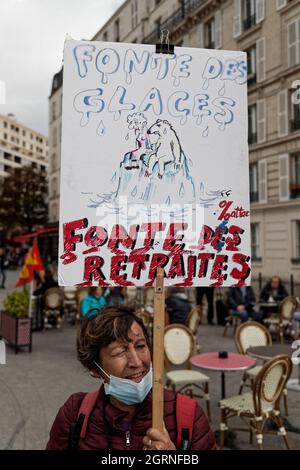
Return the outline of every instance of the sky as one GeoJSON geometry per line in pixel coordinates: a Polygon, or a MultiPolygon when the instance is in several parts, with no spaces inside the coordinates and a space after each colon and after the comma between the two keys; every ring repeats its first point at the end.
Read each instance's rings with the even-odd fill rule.
{"type": "Polygon", "coordinates": [[[12,112],[20,123],[48,136],[48,98],[50,94],[53,75],[61,69],[64,41],[67,33],[74,39],[91,39],[123,2],[125,0],[0,0],[0,79],[5,85],[5,104],[0,100],[0,114],[5,115],[12,112]]]}

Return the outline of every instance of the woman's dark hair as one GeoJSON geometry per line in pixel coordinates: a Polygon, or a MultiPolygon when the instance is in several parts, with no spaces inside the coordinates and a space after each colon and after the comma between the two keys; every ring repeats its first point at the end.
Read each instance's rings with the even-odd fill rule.
{"type": "Polygon", "coordinates": [[[92,370],[95,366],[94,361],[99,362],[99,353],[102,348],[107,346],[112,342],[118,340],[126,342],[131,342],[128,333],[134,321],[141,327],[146,340],[147,345],[150,351],[151,349],[150,343],[147,331],[141,319],[135,315],[133,311],[126,307],[104,307],[99,314],[92,318],[84,319],[78,332],[77,341],[77,355],[79,360],[88,370],[92,370]]]}

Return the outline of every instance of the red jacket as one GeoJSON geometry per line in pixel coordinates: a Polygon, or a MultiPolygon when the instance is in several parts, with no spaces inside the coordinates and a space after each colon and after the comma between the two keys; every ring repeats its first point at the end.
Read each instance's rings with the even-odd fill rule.
{"type": "MultiPolygon", "coordinates": [[[[130,433],[130,446],[126,446],[124,423],[127,413],[122,411],[111,404],[105,394],[102,386],[95,407],[89,419],[86,437],[82,442],[80,439],[78,448],[82,450],[141,450],[143,446],[142,440],[145,435],[147,430],[151,427],[152,411],[152,394],[150,392],[142,404],[138,405],[136,412],[131,422],[130,433]]],[[[68,449],[68,441],[70,425],[77,420],[80,405],[85,395],[84,393],[77,393],[72,395],[60,409],[56,417],[50,432],[50,438],[46,448],[49,450],[63,450],[68,449]]],[[[206,450],[217,449],[215,439],[203,410],[197,405],[195,416],[191,450],[206,450]]],[[[175,395],[172,391],[164,390],[164,421],[172,442],[176,445],[177,428],[176,425],[175,395]]]]}

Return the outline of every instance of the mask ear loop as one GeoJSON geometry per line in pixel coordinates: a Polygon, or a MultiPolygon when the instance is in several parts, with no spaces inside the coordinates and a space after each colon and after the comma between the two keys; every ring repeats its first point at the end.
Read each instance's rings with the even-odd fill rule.
{"type": "MultiPolygon", "coordinates": [[[[105,375],[109,380],[110,378],[110,377],[101,367],[95,360],[93,360],[94,364],[98,367],[102,375],[105,375]]],[[[91,374],[94,378],[95,376],[95,374],[94,376],[91,370],[91,374]]]]}

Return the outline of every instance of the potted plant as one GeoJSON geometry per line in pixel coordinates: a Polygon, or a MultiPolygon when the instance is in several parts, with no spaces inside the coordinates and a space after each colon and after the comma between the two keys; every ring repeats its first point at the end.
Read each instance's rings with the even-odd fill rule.
{"type": "Polygon", "coordinates": [[[30,353],[32,350],[32,344],[31,323],[32,319],[28,317],[29,307],[29,294],[27,289],[23,288],[22,290],[17,290],[7,295],[6,299],[4,301],[5,310],[1,312],[0,336],[1,336],[10,344],[15,347],[15,351],[17,354],[20,346],[28,346],[30,353]]]}

